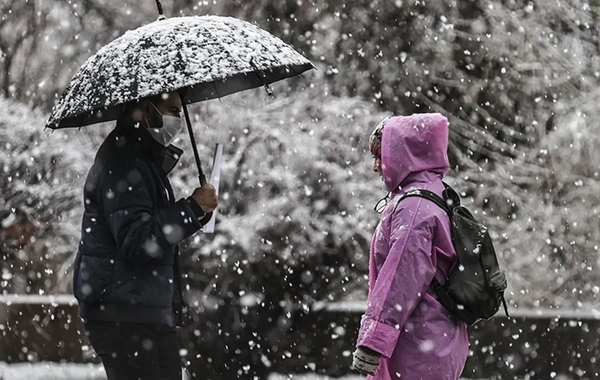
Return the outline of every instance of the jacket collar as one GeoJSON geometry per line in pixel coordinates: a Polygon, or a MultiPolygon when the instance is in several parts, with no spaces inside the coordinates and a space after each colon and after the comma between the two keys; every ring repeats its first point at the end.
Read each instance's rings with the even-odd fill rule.
{"type": "Polygon", "coordinates": [[[115,130],[116,133],[135,143],[137,142],[140,146],[143,153],[148,157],[167,174],[176,166],[183,152],[183,150],[173,145],[172,144],[166,147],[157,142],[145,128],[133,125],[130,123],[118,121],[115,130]]]}

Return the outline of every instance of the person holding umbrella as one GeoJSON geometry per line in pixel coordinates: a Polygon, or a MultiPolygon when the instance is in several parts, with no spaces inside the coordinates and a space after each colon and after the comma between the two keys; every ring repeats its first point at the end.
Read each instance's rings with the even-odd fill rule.
{"type": "Polygon", "coordinates": [[[104,142],[98,152],[85,184],[85,209],[82,226],[82,237],[76,258],[73,284],[91,344],[102,359],[109,379],[181,379],[181,370],[175,326],[181,323],[182,299],[177,244],[196,232],[208,221],[218,202],[215,188],[207,182],[201,166],[187,105],[258,87],[265,87],[270,94],[269,84],[299,75],[315,67],[311,62],[280,39],[252,24],[235,18],[218,16],[164,17],[160,1],[156,0],[160,16],[158,20],[127,32],[102,48],[85,62],[69,83],[53,109],[46,126],[51,129],[80,128],[117,119],[117,126],[104,142]],[[200,185],[190,196],[176,201],[167,176],[183,152],[170,144],[182,127],[185,121],[196,163],[200,185]]]}
{"type": "Polygon", "coordinates": [[[109,379],[181,379],[181,364],[175,327],[181,324],[183,303],[180,271],[178,267],[178,244],[198,231],[210,218],[210,213],[219,205],[216,190],[210,183],[196,188],[190,196],[176,201],[167,175],[175,165],[182,151],[170,144],[183,127],[181,98],[176,91],[129,103],[114,129],[101,146],[87,177],[84,190],[85,208],[82,225],[82,236],[76,259],[73,283],[74,291],[90,342],[101,359],[109,379]]]}

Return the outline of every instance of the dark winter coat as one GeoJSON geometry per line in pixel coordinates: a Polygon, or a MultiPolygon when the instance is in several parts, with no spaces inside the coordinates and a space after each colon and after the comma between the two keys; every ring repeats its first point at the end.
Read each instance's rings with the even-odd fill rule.
{"type": "Polygon", "coordinates": [[[178,266],[178,244],[202,228],[201,218],[206,216],[193,198],[181,199],[176,202],[167,174],[176,164],[182,151],[172,146],[166,148],[156,142],[146,130],[120,124],[106,139],[98,151],[85,183],[84,196],[85,208],[82,224],[82,235],[76,259],[73,282],[74,293],[79,303],[80,316],[85,320],[180,325],[182,309],[181,278],[178,266]]]}

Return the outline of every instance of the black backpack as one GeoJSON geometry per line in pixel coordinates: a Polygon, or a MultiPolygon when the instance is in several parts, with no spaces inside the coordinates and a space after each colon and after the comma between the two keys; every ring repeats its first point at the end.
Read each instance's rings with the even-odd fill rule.
{"type": "Polygon", "coordinates": [[[458,257],[458,263],[450,272],[443,286],[434,278],[431,285],[435,292],[441,304],[452,314],[469,325],[473,325],[481,320],[490,318],[497,313],[502,302],[507,317],[508,310],[504,296],[504,292],[507,287],[507,283],[504,271],[500,269],[494,248],[486,226],[476,220],[468,210],[460,204],[460,199],[458,194],[444,182],[445,190],[442,198],[430,191],[417,189],[409,191],[401,196],[397,204],[403,199],[416,196],[430,200],[446,211],[450,218],[451,224],[451,238],[458,257]]]}

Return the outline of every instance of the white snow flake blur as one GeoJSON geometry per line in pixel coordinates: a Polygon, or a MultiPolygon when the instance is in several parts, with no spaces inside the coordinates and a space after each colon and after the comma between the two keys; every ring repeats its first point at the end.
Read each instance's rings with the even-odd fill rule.
{"type": "MultiPolygon", "coordinates": [[[[519,0],[425,1],[232,0],[162,1],[168,20],[156,21],[155,0],[106,0],[28,1],[0,0],[0,325],[0,379],[106,379],[84,331],[72,293],[72,270],[81,235],[99,232],[96,222],[82,230],[83,184],[100,144],[114,126],[113,122],[71,130],[44,131],[45,125],[82,112],[95,121],[113,119],[119,110],[105,105],[130,100],[127,94],[152,95],[155,88],[179,88],[182,79],[174,68],[184,61],[187,75],[208,80],[228,78],[234,72],[314,62],[318,69],[273,85],[274,98],[261,88],[190,106],[201,160],[208,174],[215,143],[223,143],[224,152],[215,235],[196,234],[179,246],[182,285],[187,306],[185,325],[180,331],[181,355],[190,376],[213,378],[325,380],[330,378],[359,379],[350,369],[360,321],[367,302],[370,240],[380,218],[372,208],[385,194],[368,148],[369,133],[385,116],[440,111],[450,120],[450,170],[445,179],[461,193],[463,203],[488,227],[508,281],[506,296],[513,319],[500,314],[469,329],[469,359],[461,376],[465,379],[600,379],[598,332],[600,328],[600,167],[600,49],[598,28],[599,2],[586,0],[524,1],[519,0]],[[134,41],[156,45],[138,55],[134,41]],[[73,76],[89,79],[71,87],[60,97],[73,76]],[[150,31],[148,39],[138,40],[140,30],[150,31]],[[192,28],[201,38],[185,38],[192,28]],[[175,32],[170,36],[160,34],[167,27],[175,32]],[[141,70],[126,70],[136,61],[141,70]],[[233,56],[237,65],[225,65],[233,56]],[[184,26],[183,16],[194,21],[184,26]],[[210,44],[216,37],[225,43],[210,44]],[[111,54],[104,54],[112,40],[111,54]]],[[[169,176],[177,199],[190,196],[198,181],[189,139],[183,134],[174,142],[186,151],[169,176]]],[[[178,241],[182,231],[167,225],[162,232],[167,240],[178,241]]],[[[416,354],[434,351],[434,341],[418,341],[416,354]]],[[[402,334],[422,327],[409,323],[402,326],[388,322],[402,334]]],[[[163,256],[155,241],[146,241],[147,249],[158,258],[163,256]]],[[[131,187],[143,179],[135,172],[126,177],[131,187]]],[[[404,312],[415,305],[402,302],[393,309],[404,312]]],[[[117,188],[104,194],[108,199],[118,196],[117,188]]],[[[433,293],[424,289],[420,297],[431,297],[433,293]]],[[[226,94],[216,90],[208,98],[226,94]]],[[[82,292],[94,291],[84,284],[82,292]]]]}

